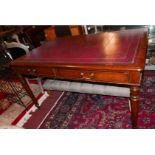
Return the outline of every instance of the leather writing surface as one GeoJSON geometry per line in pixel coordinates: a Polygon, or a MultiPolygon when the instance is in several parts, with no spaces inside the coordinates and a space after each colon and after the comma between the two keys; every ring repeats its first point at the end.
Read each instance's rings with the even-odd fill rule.
{"type": "Polygon", "coordinates": [[[107,32],[103,33],[95,34],[80,36],[70,37],[60,38],[53,41],[48,42],[32,51],[28,55],[18,60],[20,61],[24,60],[25,61],[30,60],[36,62],[44,62],[57,63],[62,64],[60,63],[75,64],[126,64],[130,64],[136,62],[136,57],[139,51],[139,44],[142,37],[144,33],[144,31],[140,30],[136,29],[138,30],[127,30],[111,32],[107,32]]]}

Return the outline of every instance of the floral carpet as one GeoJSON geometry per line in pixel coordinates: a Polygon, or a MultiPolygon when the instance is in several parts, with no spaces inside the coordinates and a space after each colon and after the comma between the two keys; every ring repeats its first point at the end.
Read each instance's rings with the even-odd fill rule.
{"type": "MultiPolygon", "coordinates": [[[[30,99],[20,83],[21,82],[15,81],[17,82],[12,82],[14,86],[14,88],[15,86],[17,90],[20,90],[19,98],[20,96],[21,100],[20,102],[18,98],[16,95],[11,89],[12,88],[7,87],[5,91],[6,92],[0,92],[1,96],[0,94],[0,114],[1,114],[7,110],[12,104],[17,103],[21,104],[25,104],[25,107],[29,101],[30,103],[30,99]],[[28,97],[28,101],[25,102],[25,98],[26,98],[26,101],[28,97]]],[[[4,88],[5,86],[5,81],[3,86],[4,88]]],[[[1,83],[3,82],[2,80],[1,83]]]]}
{"type": "MultiPolygon", "coordinates": [[[[0,126],[3,125],[3,121],[6,124],[10,124],[18,117],[21,112],[26,111],[24,110],[28,108],[27,107],[32,103],[32,101],[23,88],[20,82],[18,81],[14,81],[13,83],[15,87],[19,90],[21,90],[19,95],[22,96],[21,99],[24,104],[26,107],[26,108],[23,106],[19,104],[17,104],[16,99],[14,100],[8,100],[7,96],[10,92],[8,88],[8,93],[6,92],[4,93],[0,92],[0,126]],[[13,102],[14,101],[16,102],[13,102]]],[[[36,82],[36,81],[31,80],[30,83],[30,87],[34,93],[34,94],[36,97],[40,97],[41,92],[40,88],[36,82]]],[[[16,98],[16,95],[14,94],[12,94],[12,98],[16,98]]],[[[1,79],[1,83],[3,82],[1,79]]]]}
{"type": "MultiPolygon", "coordinates": [[[[83,94],[70,92],[66,92],[61,98],[58,103],[50,113],[46,117],[39,128],[46,129],[55,129],[53,128],[62,129],[94,129],[92,128],[99,129],[128,129],[132,128],[131,123],[131,114],[129,108],[129,98],[119,97],[107,96],[101,95],[83,94]]],[[[140,99],[138,119],[138,128],[144,129],[151,128],[149,129],[155,128],[155,71],[145,71],[142,82],[141,86],[140,95],[140,99]]]]}

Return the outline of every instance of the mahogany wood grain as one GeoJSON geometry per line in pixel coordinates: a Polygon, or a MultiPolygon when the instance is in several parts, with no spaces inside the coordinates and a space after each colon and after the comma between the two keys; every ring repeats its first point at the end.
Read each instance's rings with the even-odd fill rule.
{"type": "MultiPolygon", "coordinates": [[[[37,48],[33,50],[28,54],[18,59],[11,63],[11,67],[19,74],[26,75],[33,75],[37,76],[50,77],[60,79],[95,82],[100,83],[120,84],[131,87],[131,110],[132,116],[133,128],[136,128],[137,123],[138,109],[138,98],[137,98],[141,81],[142,75],[144,69],[146,56],[147,46],[147,29],[137,29],[133,30],[127,30],[87,35],[67,37],[63,38],[58,38],[53,41],[50,41],[37,48]]],[[[30,94],[31,98],[32,96],[31,92],[30,94]]]]}
{"type": "Polygon", "coordinates": [[[136,128],[137,126],[138,112],[138,107],[139,95],[140,87],[136,86],[132,86],[131,89],[131,93],[130,98],[131,100],[130,104],[131,102],[131,110],[132,124],[133,128],[136,128]]]}

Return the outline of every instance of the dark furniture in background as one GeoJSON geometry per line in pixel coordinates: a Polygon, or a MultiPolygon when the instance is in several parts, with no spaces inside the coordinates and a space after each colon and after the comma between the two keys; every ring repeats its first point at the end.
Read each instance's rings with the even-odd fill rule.
{"type": "Polygon", "coordinates": [[[70,27],[66,25],[67,26],[60,25],[56,25],[55,28],[56,36],[58,37],[71,36],[71,32],[70,27]]]}
{"type": "Polygon", "coordinates": [[[83,26],[79,25],[54,25],[56,26],[51,26],[45,29],[44,30],[45,36],[47,41],[50,41],[60,37],[74,36],[83,35],[84,33],[83,26]]]}
{"type": "MultiPolygon", "coordinates": [[[[52,25],[54,26],[49,25],[43,26],[45,25],[39,26],[35,26],[35,25],[33,26],[9,26],[11,27],[7,26],[6,28],[7,30],[11,29],[15,29],[21,43],[26,44],[24,45],[29,45],[30,49],[31,49],[35,48],[39,46],[46,41],[57,38],[58,37],[62,37],[75,35],[79,35],[83,34],[82,26],[78,26],[64,25],[52,25]]],[[[5,40],[8,41],[11,39],[6,37],[5,40]]],[[[3,28],[4,30],[4,27],[3,28]]]]}
{"type": "Polygon", "coordinates": [[[19,36],[22,43],[27,44],[30,46],[30,50],[31,49],[35,48],[41,45],[41,42],[46,41],[45,35],[44,33],[44,29],[48,28],[50,26],[26,26],[28,27],[23,27],[22,32],[19,36]]]}
{"type": "MultiPolygon", "coordinates": [[[[8,64],[12,61],[8,54],[7,55],[7,50],[3,47],[1,45],[0,50],[0,91],[5,94],[6,97],[10,103],[17,103],[25,107],[25,106],[22,100],[20,99],[24,96],[28,94],[24,91],[23,92],[23,87],[19,88],[16,87],[15,82],[16,81],[18,80],[19,82],[19,79],[17,75],[9,66],[8,64]]],[[[0,44],[3,45],[3,43],[0,44]]]]}
{"type": "Polygon", "coordinates": [[[24,26],[20,25],[22,26],[0,26],[0,32],[8,31],[12,31],[8,34],[10,35],[5,35],[4,40],[9,42],[13,41],[17,41],[12,38],[13,33],[14,35],[15,33],[18,37],[20,42],[26,45],[29,45],[30,49],[36,48],[36,47],[40,46],[42,41],[46,41],[45,35],[43,30],[47,28],[51,26],[24,26]]]}

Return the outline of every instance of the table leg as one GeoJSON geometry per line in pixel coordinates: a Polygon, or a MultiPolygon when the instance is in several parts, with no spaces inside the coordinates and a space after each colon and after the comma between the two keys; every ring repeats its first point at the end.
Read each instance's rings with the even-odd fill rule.
{"type": "Polygon", "coordinates": [[[24,76],[18,74],[19,77],[23,86],[28,94],[31,98],[36,107],[37,107],[39,108],[39,104],[38,104],[37,100],[32,92],[32,91],[29,86],[25,78],[26,77],[22,77],[24,76]]]}
{"type": "Polygon", "coordinates": [[[133,128],[137,128],[138,113],[138,109],[139,99],[139,95],[140,87],[138,86],[131,86],[130,91],[130,97],[131,103],[130,101],[131,105],[131,114],[132,124],[133,128]]]}

